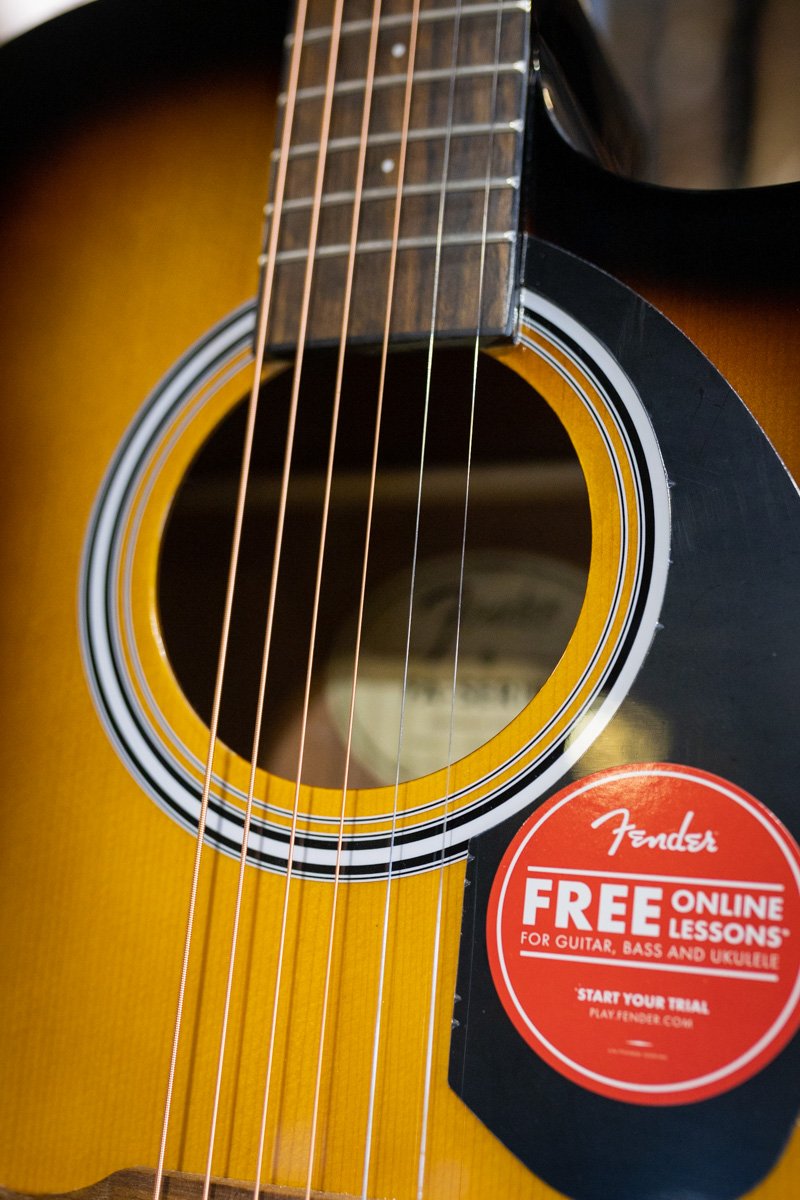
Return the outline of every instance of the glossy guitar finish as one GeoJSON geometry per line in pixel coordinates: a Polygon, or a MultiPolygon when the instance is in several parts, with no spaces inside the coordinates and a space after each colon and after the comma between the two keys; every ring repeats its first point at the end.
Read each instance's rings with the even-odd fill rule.
{"type": "MultiPolygon", "coordinates": [[[[243,63],[147,79],[144,88],[109,98],[44,140],[15,170],[2,229],[3,344],[2,627],[4,797],[0,902],[4,986],[2,1001],[0,1179],[8,1189],[56,1193],[83,1186],[123,1167],[155,1164],[193,853],[193,841],[145,796],[109,742],[87,688],[77,632],[76,598],[86,530],[104,472],[144,398],[186,349],[252,294],[274,91],[262,73],[243,63]]],[[[386,993],[376,1137],[368,1195],[415,1196],[438,871],[396,880],[389,921],[393,970],[386,993]]],[[[789,466],[800,468],[800,435],[794,398],[800,365],[787,290],[768,279],[749,287],[652,283],[640,261],[635,280],[710,356],[747,400],[789,466]]],[[[359,1192],[363,1162],[372,1030],[385,885],[377,880],[342,889],[340,907],[314,1188],[339,1194],[359,1192]]],[[[291,893],[289,955],[285,985],[293,1001],[280,1010],[278,1061],[268,1128],[265,1178],[298,1187],[306,1178],[309,1112],[319,1034],[320,986],[333,893],[325,882],[296,880],[291,893]]],[[[249,872],[213,1173],[230,1180],[253,1176],[275,960],[260,949],[276,943],[283,886],[281,875],[249,872]]],[[[464,882],[463,862],[444,870],[442,956],[436,993],[436,1031],[426,1193],[435,1197],[554,1196],[493,1138],[447,1087],[447,1064],[464,882]]],[[[207,852],[201,880],[197,943],[186,1004],[191,1017],[179,1064],[167,1165],[188,1172],[203,1171],[237,868],[234,858],[207,852]]],[[[170,676],[157,631],[156,570],[158,519],[143,552],[149,561],[148,587],[133,597],[137,625],[150,631],[153,668],[166,682],[158,701],[189,744],[201,751],[202,726],[170,676]]],[[[797,1138],[775,1171],[753,1194],[768,1200],[790,1200],[800,1175],[797,1138]]],[[[163,480],[163,504],[205,430],[198,427],[163,480]]],[[[597,579],[611,568],[594,559],[597,579]]],[[[520,350],[513,369],[526,374],[520,350]]]]}

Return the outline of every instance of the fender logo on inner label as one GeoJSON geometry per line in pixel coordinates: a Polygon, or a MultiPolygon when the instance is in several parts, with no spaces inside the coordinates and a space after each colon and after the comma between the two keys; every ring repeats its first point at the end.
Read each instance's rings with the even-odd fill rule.
{"type": "Polygon", "coordinates": [[[727,781],[690,767],[647,763],[605,771],[569,786],[532,815],[510,844],[494,882],[486,921],[492,977],[507,1014],[529,1046],[563,1075],[599,1094],[642,1104],[676,1104],[705,1099],[730,1089],[762,1069],[789,1040],[800,1022],[800,851],[790,834],[762,804],[727,781]]]}

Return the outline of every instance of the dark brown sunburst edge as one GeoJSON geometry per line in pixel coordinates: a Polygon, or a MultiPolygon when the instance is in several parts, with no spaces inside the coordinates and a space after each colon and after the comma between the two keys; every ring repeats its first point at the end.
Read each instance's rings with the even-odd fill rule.
{"type": "MultiPolygon", "coordinates": [[[[0,1200],[152,1200],[156,1172],[146,1168],[133,1168],[119,1171],[92,1185],[73,1191],[46,1196],[15,1192],[0,1187],[0,1200]]],[[[166,1172],[163,1179],[161,1194],[164,1200],[196,1200],[203,1195],[204,1176],[179,1172],[166,1172]]],[[[211,1200],[249,1200],[253,1195],[255,1185],[240,1181],[212,1180],[210,1192],[211,1200]]],[[[259,1200],[298,1200],[306,1195],[305,1189],[271,1186],[259,1188],[259,1200]]],[[[312,1200],[352,1200],[343,1194],[313,1190],[310,1194],[312,1200]]]]}

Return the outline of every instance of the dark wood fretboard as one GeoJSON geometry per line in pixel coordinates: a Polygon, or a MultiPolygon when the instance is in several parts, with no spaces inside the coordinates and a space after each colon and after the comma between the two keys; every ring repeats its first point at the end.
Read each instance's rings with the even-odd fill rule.
{"type": "MultiPolygon", "coordinates": [[[[422,0],[414,50],[410,115],[401,201],[395,284],[391,298],[391,329],[394,339],[419,340],[434,330],[443,337],[494,336],[509,332],[512,321],[529,57],[530,1],[422,0]]],[[[373,0],[344,0],[318,229],[314,239],[312,222],[335,0],[310,0],[302,38],[297,97],[293,107],[282,94],[279,108],[291,131],[277,248],[268,342],[275,347],[296,344],[306,265],[313,249],[314,271],[307,339],[313,343],[337,342],[342,324],[342,301],[347,275],[372,22],[373,0]]],[[[412,0],[382,0],[348,331],[353,340],[380,341],[384,326],[400,166],[405,94],[411,52],[412,0]]],[[[269,226],[279,210],[275,202],[276,149],[265,248],[269,243],[269,226]]],[[[291,33],[287,39],[287,62],[295,43],[291,33]]]]}

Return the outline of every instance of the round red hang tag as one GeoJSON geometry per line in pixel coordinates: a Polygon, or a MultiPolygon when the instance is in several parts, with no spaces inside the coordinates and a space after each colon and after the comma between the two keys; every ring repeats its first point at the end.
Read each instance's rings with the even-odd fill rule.
{"type": "Polygon", "coordinates": [[[529,1046],[561,1074],[593,1091],[618,1100],[655,1105],[687,1103],[718,1095],[759,1072],[789,1040],[800,1022],[800,850],[791,835],[761,803],[725,780],[692,768],[667,764],[644,764],[606,770],[571,785],[534,813],[511,842],[493,884],[487,919],[488,950],[494,983],[507,1014],[529,1046]]]}

